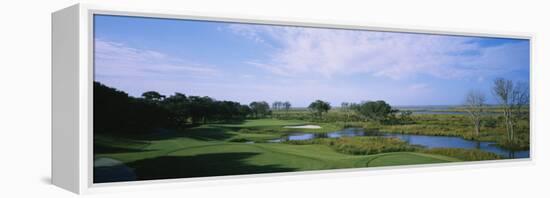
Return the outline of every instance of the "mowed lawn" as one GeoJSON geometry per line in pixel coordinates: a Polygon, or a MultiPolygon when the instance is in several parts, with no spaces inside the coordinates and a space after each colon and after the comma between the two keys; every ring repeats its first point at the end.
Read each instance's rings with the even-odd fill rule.
{"type": "Polygon", "coordinates": [[[245,120],[244,122],[235,124],[219,124],[215,126],[232,127],[241,128],[262,127],[272,127],[279,126],[283,127],[286,126],[303,125],[307,123],[307,122],[302,121],[298,120],[288,120],[268,119],[256,119],[252,120],[245,120]]]}
{"type": "MultiPolygon", "coordinates": [[[[262,140],[278,138],[281,134],[252,133],[252,129],[263,127],[269,128],[305,124],[304,122],[265,119],[261,120],[251,120],[241,123],[209,125],[202,126],[179,132],[168,132],[156,137],[135,139],[98,136],[94,138],[95,159],[104,158],[117,160],[132,170],[138,180],[161,179],[248,174],[331,169],[418,164],[451,162],[458,161],[458,159],[437,155],[408,152],[385,153],[373,155],[350,155],[337,152],[325,145],[295,145],[280,143],[261,143],[231,142],[236,138],[243,138],[257,140],[262,140]],[[247,133],[237,132],[244,128],[251,128],[247,133]]],[[[111,171],[108,167],[94,168],[96,175],[103,175],[101,171],[111,171]]],[[[96,182],[112,181],[114,179],[96,178],[96,182]]]]}

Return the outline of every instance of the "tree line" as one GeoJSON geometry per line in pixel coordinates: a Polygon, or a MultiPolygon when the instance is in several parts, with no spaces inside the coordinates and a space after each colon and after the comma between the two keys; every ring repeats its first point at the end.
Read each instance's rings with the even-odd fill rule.
{"type": "MultiPolygon", "coordinates": [[[[373,121],[382,123],[386,124],[391,123],[395,123],[404,121],[408,121],[412,112],[406,111],[401,112],[401,117],[398,119],[396,115],[399,111],[398,109],[394,109],[391,105],[381,99],[376,101],[365,101],[358,103],[341,102],[340,111],[344,113],[344,121],[348,121],[352,120],[352,115],[358,115],[360,120],[365,121],[373,121]]],[[[312,114],[313,119],[322,120],[324,115],[328,113],[328,112],[332,107],[328,102],[320,100],[316,100],[309,105],[308,108],[312,114]]]]}
{"type": "Polygon", "coordinates": [[[207,96],[190,96],[180,93],[176,93],[170,96],[166,96],[154,91],[149,91],[142,94],[141,97],[133,97],[122,91],[109,87],[98,82],[94,82],[94,130],[100,133],[105,132],[113,133],[138,132],[147,132],[157,128],[173,128],[184,127],[212,122],[226,121],[237,121],[242,120],[251,115],[256,117],[267,116],[270,107],[265,108],[266,102],[255,102],[249,106],[232,101],[216,100],[207,96]]]}
{"type": "Polygon", "coordinates": [[[94,82],[94,130],[100,133],[133,133],[148,132],[158,128],[183,128],[203,124],[221,122],[230,122],[241,121],[248,118],[263,118],[272,116],[273,110],[278,111],[289,111],[292,105],[287,100],[286,102],[276,101],[271,107],[266,101],[254,101],[247,105],[232,101],[219,100],[206,96],[190,96],[180,93],[175,93],[169,96],[163,95],[155,91],[149,91],[145,92],[139,97],[133,97],[122,91],[107,86],[99,82],[94,82]]]}
{"type": "MultiPolygon", "coordinates": [[[[273,117],[273,111],[289,112],[292,106],[290,102],[274,101],[271,106],[266,101],[254,101],[247,105],[232,101],[219,100],[206,96],[188,96],[179,92],[169,96],[163,95],[155,91],[144,92],[140,97],[133,97],[122,91],[107,86],[98,82],[94,82],[94,130],[99,133],[133,133],[148,132],[160,128],[184,128],[208,123],[241,121],[248,118],[260,118],[273,117]]],[[[384,101],[369,101],[358,103],[342,103],[342,111],[355,112],[362,120],[384,122],[395,120],[395,115],[398,111],[384,101]]],[[[316,100],[308,106],[313,120],[322,120],[332,107],[328,101],[316,100]]]]}

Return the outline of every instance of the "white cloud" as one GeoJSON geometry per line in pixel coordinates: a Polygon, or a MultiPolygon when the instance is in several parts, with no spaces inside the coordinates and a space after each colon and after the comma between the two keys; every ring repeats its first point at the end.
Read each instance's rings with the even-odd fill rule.
{"type": "Polygon", "coordinates": [[[425,83],[415,83],[417,84],[413,84],[409,86],[409,90],[412,91],[425,91],[430,89],[429,85],[425,83]]]}
{"type": "Polygon", "coordinates": [[[241,24],[234,24],[229,26],[230,31],[254,41],[272,46],[277,46],[275,51],[268,60],[249,60],[247,63],[267,70],[279,75],[291,76],[305,74],[319,74],[326,77],[356,73],[365,73],[377,76],[389,77],[393,79],[399,79],[424,74],[442,78],[461,78],[501,72],[511,71],[523,66],[524,57],[528,57],[528,44],[522,43],[510,43],[489,47],[482,47],[476,42],[480,38],[451,36],[382,32],[294,27],[241,24]]]}
{"type": "Polygon", "coordinates": [[[229,26],[229,29],[234,33],[244,37],[258,43],[265,43],[265,41],[257,31],[256,32],[254,26],[246,25],[233,24],[229,26]]]}
{"type": "Polygon", "coordinates": [[[218,76],[221,72],[214,67],[196,63],[171,56],[161,52],[147,49],[140,49],[131,47],[125,44],[99,39],[95,39],[95,72],[100,76],[132,77],[151,78],[165,77],[188,76],[201,77],[218,76]]]}

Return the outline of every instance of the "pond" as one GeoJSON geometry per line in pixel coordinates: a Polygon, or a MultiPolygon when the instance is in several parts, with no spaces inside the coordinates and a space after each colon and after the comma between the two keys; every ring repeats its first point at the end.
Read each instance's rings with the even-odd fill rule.
{"type": "Polygon", "coordinates": [[[325,133],[292,133],[280,139],[271,140],[271,142],[277,142],[293,140],[306,140],[318,138],[335,138],[344,137],[367,136],[373,136],[396,137],[410,144],[423,146],[427,148],[435,148],[440,147],[451,148],[478,149],[497,154],[505,158],[529,158],[529,150],[521,151],[513,151],[502,148],[498,146],[493,142],[479,141],[467,140],[460,137],[442,136],[419,135],[395,133],[366,132],[361,128],[347,128],[343,130],[325,133]]]}

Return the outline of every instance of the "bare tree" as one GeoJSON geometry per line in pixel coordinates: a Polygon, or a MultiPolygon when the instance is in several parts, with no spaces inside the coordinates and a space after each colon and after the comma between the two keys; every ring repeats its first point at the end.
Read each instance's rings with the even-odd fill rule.
{"type": "Polygon", "coordinates": [[[522,108],[523,108],[529,104],[529,87],[524,83],[518,83],[514,84],[511,80],[507,80],[502,78],[498,78],[494,80],[493,92],[503,109],[503,113],[505,124],[507,130],[508,136],[508,141],[514,141],[515,135],[515,125],[518,119],[520,119],[523,114],[522,108]]]}
{"type": "Polygon", "coordinates": [[[528,112],[523,109],[528,106],[530,98],[529,93],[529,88],[527,84],[522,82],[516,82],[512,94],[513,104],[512,113],[514,117],[514,119],[519,119],[529,114],[528,113],[528,112]]]}
{"type": "Polygon", "coordinates": [[[283,105],[283,107],[285,110],[286,111],[290,110],[291,107],[291,103],[289,101],[285,101],[282,105],[283,105]]]}
{"type": "Polygon", "coordinates": [[[346,102],[342,102],[341,105],[341,111],[344,112],[345,116],[345,118],[344,122],[347,122],[349,119],[350,107],[350,103],[346,102]]]}
{"type": "Polygon", "coordinates": [[[281,104],[281,102],[279,101],[274,101],[272,104],[272,109],[275,110],[280,110],[281,104]]]}
{"type": "Polygon", "coordinates": [[[282,108],[282,102],[278,101],[276,101],[272,103],[272,108],[273,112],[276,116],[278,119],[279,115],[279,110],[283,109],[282,108]]]}
{"type": "Polygon", "coordinates": [[[290,102],[288,101],[284,101],[286,102],[282,103],[282,105],[285,111],[285,114],[288,118],[288,114],[291,107],[292,106],[290,102]]]}
{"type": "Polygon", "coordinates": [[[472,90],[467,93],[465,101],[466,109],[467,113],[468,112],[473,125],[474,125],[474,132],[475,136],[479,136],[482,118],[483,111],[486,99],[484,94],[481,92],[472,90]]]}

